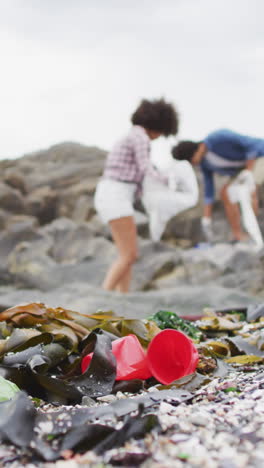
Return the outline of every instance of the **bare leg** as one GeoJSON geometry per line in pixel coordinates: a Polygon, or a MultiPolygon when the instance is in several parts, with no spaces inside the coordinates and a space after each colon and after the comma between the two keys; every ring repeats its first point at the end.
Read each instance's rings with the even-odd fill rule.
{"type": "Polygon", "coordinates": [[[129,289],[130,283],[131,281],[132,265],[128,270],[127,272],[117,284],[115,288],[116,291],[123,292],[127,292],[129,289]]]}
{"type": "Polygon", "coordinates": [[[238,203],[232,203],[229,198],[228,196],[227,189],[229,185],[230,184],[225,184],[222,189],[221,192],[221,198],[224,204],[224,206],[227,218],[229,222],[234,239],[239,240],[244,240],[248,236],[242,231],[241,227],[240,218],[240,209],[238,203]]]}
{"type": "Polygon", "coordinates": [[[208,218],[212,218],[212,203],[210,203],[205,205],[204,204],[203,213],[203,217],[208,218]]]}
{"type": "Polygon", "coordinates": [[[130,283],[131,273],[131,268],[137,257],[137,231],[133,216],[129,216],[110,221],[109,225],[111,230],[112,236],[118,250],[119,255],[117,259],[110,268],[106,276],[102,287],[107,290],[113,290],[118,287],[119,292],[128,292],[130,283]]]}

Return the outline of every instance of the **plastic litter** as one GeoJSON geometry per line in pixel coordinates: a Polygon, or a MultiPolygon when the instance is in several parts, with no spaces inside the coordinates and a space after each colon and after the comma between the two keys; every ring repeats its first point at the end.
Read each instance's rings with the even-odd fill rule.
{"type": "MultiPolygon", "coordinates": [[[[152,376],[149,369],[146,354],[138,339],[135,335],[131,334],[118,339],[112,342],[112,350],[117,362],[117,367],[116,380],[125,380],[140,379],[144,380],[152,376]]],[[[91,353],[83,358],[81,365],[82,372],[85,372],[89,365],[92,359],[93,353],[91,353]]]]}
{"type": "MultiPolygon", "coordinates": [[[[112,350],[117,362],[117,367],[116,380],[146,379],[153,376],[160,382],[167,385],[178,379],[195,371],[198,361],[198,352],[191,339],[186,335],[178,330],[170,329],[165,329],[157,334],[150,343],[147,351],[147,355],[136,336],[131,334],[112,342],[112,350]]],[[[92,359],[93,352],[83,358],[81,365],[82,372],[86,371],[92,359]]]]}
{"type": "Polygon", "coordinates": [[[166,385],[170,384],[175,380],[179,379],[194,372],[197,366],[198,360],[199,358],[197,349],[190,338],[180,331],[172,329],[165,329],[155,336],[149,345],[147,355],[149,368],[153,376],[160,382],[166,385]]]}
{"type": "Polygon", "coordinates": [[[158,242],[161,238],[168,221],[179,213],[190,208],[196,204],[198,200],[199,189],[195,173],[191,165],[188,161],[176,161],[171,159],[167,167],[159,170],[159,177],[155,178],[152,174],[148,174],[144,180],[142,201],[149,219],[149,230],[152,241],[158,242]],[[160,177],[165,180],[161,182],[160,177]]]}
{"type": "Polygon", "coordinates": [[[243,170],[230,185],[228,189],[228,193],[231,201],[234,203],[239,202],[242,216],[242,220],[244,227],[250,236],[253,240],[258,250],[262,248],[264,244],[262,236],[257,219],[253,210],[251,202],[251,194],[255,189],[255,184],[254,180],[253,175],[249,170],[243,170]]]}
{"type": "MultiPolygon", "coordinates": [[[[198,361],[198,352],[192,341],[183,333],[177,330],[171,329],[165,329],[156,335],[150,343],[147,351],[147,355],[136,336],[131,334],[112,342],[112,350],[117,362],[117,369],[116,380],[146,379],[153,376],[160,382],[167,385],[178,379],[195,371],[198,361]]],[[[92,360],[93,352],[83,358],[81,365],[82,372],[84,373],[92,360]]]]}

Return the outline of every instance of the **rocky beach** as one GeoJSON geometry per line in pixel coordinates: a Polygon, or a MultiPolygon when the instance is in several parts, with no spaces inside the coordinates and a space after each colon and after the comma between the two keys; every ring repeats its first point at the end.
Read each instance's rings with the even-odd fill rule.
{"type": "MultiPolygon", "coordinates": [[[[264,251],[256,252],[251,244],[228,244],[229,233],[221,204],[217,201],[214,219],[215,244],[210,247],[204,243],[200,222],[201,204],[177,216],[169,222],[161,242],[155,245],[149,240],[147,218],[140,204],[136,205],[139,236],[140,257],[134,268],[132,291],[126,295],[103,291],[100,286],[106,269],[116,254],[108,229],[98,219],[93,206],[93,194],[104,164],[106,151],[73,143],[63,143],[42,151],[26,155],[17,160],[0,160],[0,256],[0,313],[18,304],[40,302],[55,308],[59,307],[89,315],[99,311],[114,311],[117,315],[127,318],[143,319],[160,310],[171,310],[182,316],[201,316],[205,310],[244,309],[264,302],[264,251]]],[[[29,456],[27,450],[4,444],[0,446],[0,458],[2,465],[10,468],[39,466],[63,468],[120,466],[168,468],[174,466],[222,468],[263,467],[263,451],[264,437],[262,421],[264,409],[263,376],[263,362],[236,369],[231,368],[223,374],[217,372],[201,386],[192,385],[192,381],[185,383],[172,394],[159,398],[154,396],[158,389],[155,385],[139,392],[140,397],[153,396],[151,404],[145,406],[144,418],[150,413],[157,418],[155,431],[145,433],[142,428],[131,430],[131,438],[124,439],[122,446],[98,451],[90,450],[80,455],[74,454],[70,448],[65,449],[62,460],[40,462],[29,456]]],[[[124,400],[132,400],[139,397],[124,391],[119,391],[114,394],[105,395],[94,404],[97,409],[111,405],[120,409],[124,400]]],[[[259,183],[260,207],[260,227],[264,233],[264,205],[263,186],[259,183]]],[[[77,412],[95,403],[87,401],[81,405],[60,407],[60,411],[77,412]]],[[[40,407],[44,414],[51,414],[51,419],[56,417],[57,408],[49,403],[40,407]]],[[[118,431],[126,422],[112,418],[112,427],[118,431]]],[[[38,429],[39,433],[51,432],[46,420],[38,429]]],[[[133,407],[128,416],[137,415],[138,408],[133,407]]]]}

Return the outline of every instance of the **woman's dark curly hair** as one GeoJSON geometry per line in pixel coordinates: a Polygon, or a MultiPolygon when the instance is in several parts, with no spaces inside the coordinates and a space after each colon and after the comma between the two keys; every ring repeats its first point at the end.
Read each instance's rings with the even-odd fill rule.
{"type": "Polygon", "coordinates": [[[171,152],[174,159],[181,160],[186,160],[190,161],[194,155],[194,154],[197,150],[199,146],[200,142],[186,141],[182,141],[172,148],[171,152]]]}
{"type": "Polygon", "coordinates": [[[148,130],[156,131],[160,133],[165,136],[174,135],[177,133],[178,129],[179,119],[178,114],[173,105],[167,102],[163,99],[155,100],[151,101],[143,99],[139,106],[133,114],[131,120],[134,125],[139,125],[143,127],[148,130]]]}

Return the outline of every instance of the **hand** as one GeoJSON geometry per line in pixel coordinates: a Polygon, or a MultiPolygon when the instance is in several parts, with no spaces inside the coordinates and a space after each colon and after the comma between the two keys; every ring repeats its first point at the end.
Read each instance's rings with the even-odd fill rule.
{"type": "Polygon", "coordinates": [[[252,170],[253,170],[255,165],[256,159],[250,159],[252,160],[247,160],[245,165],[246,169],[251,171],[252,170]]]}

